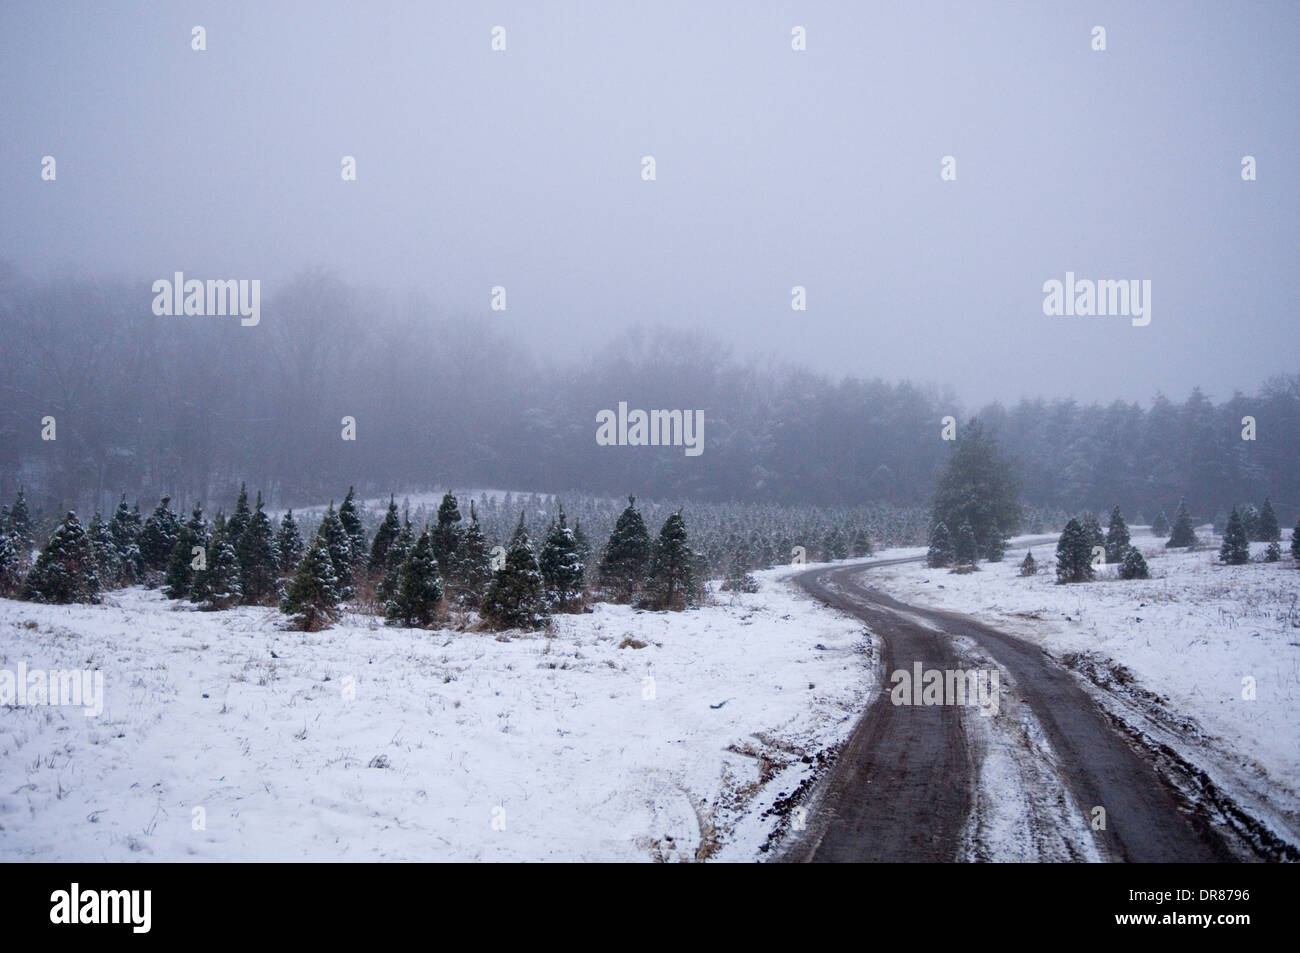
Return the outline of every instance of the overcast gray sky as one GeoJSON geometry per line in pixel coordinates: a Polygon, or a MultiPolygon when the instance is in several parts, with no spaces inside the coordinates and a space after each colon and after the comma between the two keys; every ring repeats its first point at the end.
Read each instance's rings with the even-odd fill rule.
{"type": "Polygon", "coordinates": [[[738,354],[773,354],[824,371],[949,384],[968,402],[1031,395],[1147,399],[1159,388],[1179,398],[1198,382],[1216,399],[1254,388],[1270,373],[1299,370],[1297,164],[1300,160],[1300,3],[1194,3],[389,3],[6,3],[0,11],[0,255],[34,277],[87,273],[138,277],[146,310],[154,277],[261,277],[264,301],[296,270],[325,264],[353,283],[422,289],[442,312],[479,315],[539,349],[571,348],[645,322],[692,327],[736,343],[738,354]],[[1120,317],[1044,317],[1042,283],[1070,270],[1080,277],[1151,279],[1152,323],[1141,328],[1120,317]],[[507,287],[509,311],[489,311],[491,286],[507,287]],[[790,310],[791,286],[807,287],[808,311],[790,310]],[[1241,156],[1257,157],[1258,181],[1242,182],[1241,156]],[[356,156],[358,181],[340,179],[341,156],[356,156]],[[655,156],[658,181],[641,181],[641,156],[655,156]],[[940,181],[942,156],[956,156],[957,181],[940,181]],[[57,181],[40,180],[43,155],[57,158],[57,181]],[[492,26],[506,27],[506,52],[490,50],[492,26]],[[793,26],[807,28],[807,51],[791,51],[793,26]],[[1107,51],[1091,50],[1092,26],[1106,27],[1107,51]],[[206,52],[191,50],[192,26],[206,27],[206,52]]]}

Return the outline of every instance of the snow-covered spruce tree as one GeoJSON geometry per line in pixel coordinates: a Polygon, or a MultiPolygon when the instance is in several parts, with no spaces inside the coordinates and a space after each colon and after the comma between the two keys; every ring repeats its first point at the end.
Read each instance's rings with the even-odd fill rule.
{"type": "Polygon", "coordinates": [[[1021,564],[1019,574],[1023,577],[1035,576],[1037,572],[1037,565],[1032,555],[1032,550],[1026,552],[1026,555],[1021,564]]]}
{"type": "Polygon", "coordinates": [[[142,523],[138,503],[132,509],[127,506],[125,494],[123,494],[113,516],[108,523],[109,532],[115,546],[120,567],[119,585],[132,585],[139,581],[143,574],[143,561],[139,546],[139,539],[142,528],[142,523]]]}
{"type": "Polygon", "coordinates": [[[1276,562],[1280,561],[1282,554],[1280,542],[1275,540],[1269,543],[1265,551],[1264,558],[1266,562],[1276,562]]]}
{"type": "Polygon", "coordinates": [[[1106,538],[1095,513],[1086,510],[1080,517],[1080,523],[1087,538],[1090,552],[1094,552],[1096,547],[1101,547],[1104,552],[1106,538]]]}
{"type": "MultiPolygon", "coordinates": [[[[334,567],[336,584],[341,599],[351,598],[353,581],[352,566],[352,544],[331,500],[326,512],[319,526],[317,535],[323,540],[334,567]]],[[[406,554],[402,553],[403,561],[406,554]]]]}
{"type": "Polygon", "coordinates": [[[440,566],[453,566],[462,534],[460,525],[462,518],[456,497],[448,490],[441,501],[437,512],[437,516],[432,538],[434,556],[440,566]]]}
{"type": "Polygon", "coordinates": [[[151,515],[146,519],[139,538],[139,544],[144,570],[148,572],[161,572],[165,570],[172,551],[179,535],[180,523],[176,514],[169,507],[170,497],[163,497],[151,515]]]}
{"type": "Polygon", "coordinates": [[[1266,498],[1260,510],[1255,539],[1262,542],[1269,542],[1280,541],[1281,535],[1279,522],[1270,500],[1266,498]]]}
{"type": "Polygon", "coordinates": [[[15,544],[24,560],[35,544],[34,531],[23,488],[20,487],[13,503],[9,510],[7,522],[8,531],[14,538],[15,544]]]}
{"type": "Polygon", "coordinates": [[[292,626],[306,632],[313,632],[326,627],[338,618],[338,607],[341,598],[333,563],[325,537],[318,535],[296,570],[281,605],[281,611],[290,617],[292,626]]]}
{"type": "Polygon", "coordinates": [[[1241,516],[1238,510],[1234,507],[1229,517],[1223,536],[1219,556],[1221,561],[1230,565],[1240,565],[1249,562],[1250,555],[1249,548],[1249,539],[1241,516]]]}
{"type": "MultiPolygon", "coordinates": [[[[854,534],[851,549],[851,553],[854,558],[860,558],[868,556],[872,554],[872,547],[870,535],[865,528],[860,528],[854,534]]],[[[772,564],[768,559],[768,565],[772,564]]]]}
{"type": "Polygon", "coordinates": [[[997,530],[1012,532],[1021,524],[1022,512],[1018,499],[1019,485],[1008,461],[1002,456],[994,436],[986,431],[979,419],[973,419],[959,432],[946,467],[936,483],[931,519],[932,525],[943,522],[950,531],[969,522],[976,540],[986,540],[997,530]]]}
{"type": "Polygon", "coordinates": [[[194,557],[192,550],[197,544],[188,524],[181,526],[166,568],[163,585],[163,592],[169,599],[178,600],[189,597],[194,580],[195,572],[192,561],[194,557]]]}
{"type": "Polygon", "coordinates": [[[1119,570],[1120,578],[1127,580],[1142,579],[1149,579],[1149,571],[1145,559],[1137,548],[1130,546],[1122,559],[1119,570]]]}
{"type": "Polygon", "coordinates": [[[0,596],[8,597],[17,592],[27,567],[25,560],[20,559],[17,537],[7,527],[0,534],[0,596]]]}
{"type": "Polygon", "coordinates": [[[282,516],[276,536],[276,547],[277,561],[281,578],[291,578],[304,552],[305,546],[298,523],[293,516],[291,508],[282,516]]]}
{"type": "Polygon", "coordinates": [[[827,533],[824,539],[822,549],[822,559],[827,562],[845,559],[847,555],[847,547],[843,536],[838,527],[834,526],[827,533]]]}
{"type": "Polygon", "coordinates": [[[260,490],[257,495],[255,507],[236,548],[241,574],[241,585],[244,603],[250,605],[273,605],[278,596],[277,585],[279,570],[273,526],[264,511],[260,490]]]}
{"type": "Polygon", "coordinates": [[[568,612],[580,609],[584,568],[573,532],[567,525],[564,509],[560,505],[557,521],[552,523],[544,542],[539,561],[547,602],[552,609],[561,612],[568,612]]]}
{"type": "Polygon", "coordinates": [[[1166,543],[1166,548],[1191,547],[1198,544],[1191,518],[1186,505],[1186,501],[1182,500],[1179,505],[1169,539],[1166,543]]]}
{"type": "Polygon", "coordinates": [[[407,557],[414,547],[415,543],[414,531],[409,518],[404,518],[404,523],[397,536],[388,547],[385,557],[384,575],[376,589],[376,596],[381,606],[396,597],[401,581],[401,570],[407,557]]]}
{"type": "Polygon", "coordinates": [[[532,546],[525,529],[521,511],[518,525],[506,555],[503,567],[496,572],[483,600],[481,615],[490,626],[497,629],[518,628],[536,629],[546,623],[545,600],[541,575],[532,546]]]}
{"type": "Polygon", "coordinates": [[[759,591],[758,583],[750,573],[751,559],[747,544],[738,543],[735,547],[731,547],[730,557],[727,561],[727,567],[725,579],[721,587],[722,591],[732,591],[748,593],[755,593],[759,591]]]}
{"type": "Polygon", "coordinates": [[[1160,510],[1157,514],[1152,523],[1150,529],[1152,535],[1159,538],[1167,538],[1170,530],[1168,519],[1164,511],[1160,510]]]}
{"type": "Polygon", "coordinates": [[[100,512],[96,509],[88,531],[95,556],[96,570],[103,589],[117,588],[122,585],[123,570],[121,560],[111,534],[108,523],[103,520],[100,512]]]}
{"type": "Polygon", "coordinates": [[[372,543],[368,561],[368,570],[373,575],[379,575],[386,571],[388,550],[400,533],[401,525],[394,496],[390,495],[390,500],[384,517],[377,529],[372,543]]]}
{"type": "Polygon", "coordinates": [[[385,617],[389,623],[409,627],[426,627],[435,620],[438,604],[442,597],[442,588],[437,560],[434,555],[434,544],[430,531],[425,529],[402,565],[396,593],[386,604],[385,617]]]}
{"type": "Polygon", "coordinates": [[[95,556],[89,535],[77,518],[75,512],[69,511],[37,558],[24,583],[23,592],[25,598],[31,601],[62,604],[77,602],[94,603],[99,601],[100,584],[95,565],[95,556]]]}
{"type": "Polygon", "coordinates": [[[239,542],[252,516],[246,485],[241,482],[240,488],[235,507],[231,517],[227,520],[226,531],[227,539],[238,553],[239,542]]]}
{"type": "Polygon", "coordinates": [[[609,592],[612,601],[620,603],[631,602],[646,574],[650,552],[650,543],[647,529],[641,516],[635,507],[635,496],[628,496],[629,504],[619,517],[605,549],[599,569],[600,584],[609,592]]]}
{"type": "Polygon", "coordinates": [[[1104,543],[1107,563],[1120,563],[1127,554],[1131,544],[1130,533],[1119,506],[1115,506],[1111,512],[1104,543]]]}
{"type": "Polygon", "coordinates": [[[945,523],[941,521],[935,524],[930,533],[926,564],[931,568],[943,568],[951,565],[955,557],[954,545],[947,527],[945,523]]]}
{"type": "Polygon", "coordinates": [[[693,580],[693,554],[688,544],[686,527],[680,509],[666,520],[653,547],[646,587],[646,600],[649,607],[654,609],[680,611],[689,604],[695,591],[693,580]]]}
{"type": "Polygon", "coordinates": [[[239,562],[235,548],[228,538],[224,516],[219,513],[215,522],[212,537],[209,543],[205,569],[196,572],[194,583],[191,589],[191,600],[204,610],[223,610],[242,602],[243,595],[239,562]]]}
{"type": "Polygon", "coordinates": [[[1252,504],[1243,504],[1239,511],[1242,526],[1248,541],[1257,539],[1259,534],[1260,511],[1252,504]]]}
{"type": "Polygon", "coordinates": [[[1001,562],[1005,554],[1007,542],[1007,538],[998,527],[992,526],[989,531],[990,535],[986,539],[983,548],[984,558],[989,562],[1001,562]]]}
{"type": "MultiPolygon", "coordinates": [[[[575,520],[573,532],[578,555],[585,567],[591,565],[591,560],[592,552],[589,540],[582,528],[580,519],[575,520]]],[[[470,510],[473,511],[472,505],[470,510]]]]}
{"type": "Polygon", "coordinates": [[[1067,523],[1057,545],[1056,556],[1056,570],[1058,583],[1068,583],[1089,581],[1094,578],[1091,547],[1089,539],[1079,520],[1071,518],[1067,523]]]}
{"type": "Polygon", "coordinates": [[[460,605],[470,608],[478,607],[492,580],[492,573],[488,543],[479,524],[475,504],[470,500],[470,520],[460,541],[452,573],[453,580],[452,589],[454,598],[460,605]]]}
{"type": "Polygon", "coordinates": [[[348,492],[338,511],[338,517],[347,537],[349,546],[349,556],[348,560],[350,575],[354,574],[355,570],[364,566],[367,560],[367,541],[359,509],[355,499],[355,487],[349,486],[348,492]]]}
{"type": "Polygon", "coordinates": [[[978,556],[978,550],[974,530],[969,522],[965,521],[961,524],[954,543],[955,562],[960,566],[975,566],[978,556]]]}

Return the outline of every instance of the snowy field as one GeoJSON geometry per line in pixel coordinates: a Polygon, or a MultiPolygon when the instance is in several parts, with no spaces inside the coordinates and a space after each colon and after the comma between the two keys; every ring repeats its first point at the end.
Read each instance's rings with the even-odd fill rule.
{"type": "Polygon", "coordinates": [[[283,632],[278,611],[254,608],[202,614],[139,588],[110,593],[100,606],[48,606],[0,599],[0,670],[100,669],[104,675],[104,708],[97,718],[69,706],[0,707],[0,859],[42,861],[199,860],[755,860],[779,819],[765,811],[809,777],[818,753],[846,738],[871,686],[871,648],[861,626],[762,574],[765,591],[682,613],[652,613],[599,604],[590,615],[557,616],[553,633],[508,634],[393,629],[358,615],[323,633],[283,632]]]}
{"type": "MultiPolygon", "coordinates": [[[[913,564],[871,569],[867,581],[912,604],[959,611],[1038,644],[1085,678],[1108,708],[1155,741],[1169,743],[1239,801],[1295,836],[1300,814],[1300,574],[1288,552],[1281,562],[1226,566],[1217,560],[1218,539],[1205,526],[1197,530],[1207,547],[1198,551],[1168,550],[1144,529],[1134,529],[1133,542],[1147,558],[1152,579],[1120,581],[1113,566],[1101,570],[1096,583],[1055,585],[1052,545],[1033,547],[1040,573],[1030,578],[1018,575],[1025,548],[1013,546],[1001,564],[980,563],[980,572],[961,575],[913,564]],[[1243,698],[1246,677],[1254,680],[1255,699],[1243,698]]],[[[1251,544],[1252,559],[1261,559],[1266,544],[1251,544]]]]}

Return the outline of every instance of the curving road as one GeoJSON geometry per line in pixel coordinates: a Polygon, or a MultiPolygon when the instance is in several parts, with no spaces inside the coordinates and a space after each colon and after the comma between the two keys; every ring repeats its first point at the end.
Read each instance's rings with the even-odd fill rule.
{"type": "Polygon", "coordinates": [[[808,571],[794,580],[811,595],[866,622],[879,641],[884,690],[871,703],[814,796],[815,809],[804,832],[788,850],[784,859],[795,861],[956,861],[974,797],[977,771],[966,719],[982,717],[973,710],[950,705],[894,706],[889,699],[889,673],[921,663],[928,669],[962,669],[952,636],[969,637],[1010,677],[1055,752],[1055,768],[1080,811],[1104,806],[1107,829],[1091,832],[1098,852],[1105,860],[1137,862],[1207,862],[1236,860],[1220,837],[1201,817],[1182,808],[1177,797],[1144,757],[1127,744],[1070,674],[1050,660],[1041,649],[960,614],[908,606],[863,583],[864,572],[872,567],[920,561],[920,557],[808,571]]]}

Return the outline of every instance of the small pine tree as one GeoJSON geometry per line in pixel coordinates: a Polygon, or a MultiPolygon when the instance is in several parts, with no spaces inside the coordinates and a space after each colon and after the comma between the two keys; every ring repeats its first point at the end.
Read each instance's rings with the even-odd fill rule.
{"type": "Polygon", "coordinates": [[[1032,555],[1032,551],[1027,551],[1024,559],[1021,564],[1019,574],[1023,577],[1035,576],[1037,572],[1037,565],[1032,555]]]}
{"type": "Polygon", "coordinates": [[[103,589],[115,588],[122,585],[123,569],[118,551],[109,528],[109,524],[104,521],[100,513],[96,510],[88,530],[95,556],[96,569],[103,589]]]}
{"type": "Polygon", "coordinates": [[[1264,558],[1266,562],[1276,562],[1280,561],[1282,554],[1280,542],[1275,540],[1269,543],[1266,549],[1264,558]]]}
{"type": "Polygon", "coordinates": [[[1120,563],[1127,554],[1131,544],[1130,534],[1126,523],[1119,507],[1115,506],[1111,512],[1104,543],[1107,563],[1120,563]]]}
{"type": "Polygon", "coordinates": [[[94,550],[89,535],[77,518],[75,512],[69,511],[39,555],[24,584],[24,597],[31,601],[61,604],[78,602],[95,603],[99,601],[100,581],[96,570],[94,550]]]}
{"type": "Polygon", "coordinates": [[[823,560],[829,562],[844,559],[847,555],[847,550],[843,536],[838,527],[833,527],[825,536],[823,544],[823,560]]]}
{"type": "Polygon", "coordinates": [[[263,510],[263,502],[260,490],[257,495],[255,507],[236,546],[236,551],[240,566],[242,592],[245,605],[272,605],[278,595],[277,588],[279,570],[273,526],[263,510]]]}
{"type": "Polygon", "coordinates": [[[481,612],[485,621],[494,628],[538,628],[545,624],[545,599],[541,574],[529,539],[525,530],[522,512],[502,568],[496,572],[484,598],[481,612]]]}
{"type": "MultiPolygon", "coordinates": [[[[341,599],[351,598],[353,581],[352,566],[352,544],[331,500],[326,512],[318,529],[318,536],[323,539],[334,566],[336,583],[341,599]]],[[[403,561],[406,554],[402,553],[403,561]]]]}
{"type": "Polygon", "coordinates": [[[931,568],[943,568],[951,565],[955,557],[955,550],[946,524],[941,521],[935,524],[930,533],[926,564],[931,568]]]}
{"type": "Polygon", "coordinates": [[[666,520],[654,545],[646,587],[650,608],[680,611],[688,605],[695,590],[693,582],[693,555],[687,540],[686,526],[679,510],[666,520]]]}
{"type": "Polygon", "coordinates": [[[355,490],[351,485],[338,511],[338,517],[347,537],[349,549],[348,564],[350,578],[354,569],[361,566],[367,560],[367,541],[359,509],[355,501],[355,490]]]}
{"type": "Polygon", "coordinates": [[[448,490],[441,501],[437,512],[436,525],[433,531],[433,552],[440,566],[450,566],[454,564],[462,533],[459,525],[462,520],[456,497],[448,490]]]}
{"type": "Polygon", "coordinates": [[[635,496],[628,496],[629,504],[619,517],[606,547],[599,569],[600,584],[610,591],[612,601],[623,603],[630,602],[645,576],[648,565],[650,552],[650,541],[643,519],[635,507],[635,496]]]}
{"type": "MultiPolygon", "coordinates": [[[[479,606],[492,580],[492,573],[488,544],[480,527],[474,503],[470,501],[470,520],[458,547],[453,573],[455,598],[461,605],[472,608],[479,606]]],[[[577,532],[575,527],[575,546],[577,543],[577,532]]]]}
{"type": "Polygon", "coordinates": [[[242,481],[234,511],[228,520],[226,530],[227,539],[238,553],[239,542],[252,517],[246,485],[242,481]]]}
{"type": "Polygon", "coordinates": [[[179,519],[169,507],[170,497],[163,497],[146,521],[140,534],[139,545],[144,571],[160,572],[165,570],[179,535],[180,527],[179,519]]]}
{"type": "Polygon", "coordinates": [[[224,518],[219,515],[209,546],[206,568],[197,573],[191,592],[191,600],[204,610],[223,610],[242,602],[243,596],[239,560],[235,549],[227,536],[224,518]]]}
{"type": "Polygon", "coordinates": [[[1119,571],[1120,577],[1125,580],[1144,579],[1150,578],[1147,564],[1144,558],[1137,548],[1130,546],[1122,559],[1119,571]]]}
{"type": "Polygon", "coordinates": [[[23,488],[20,487],[13,504],[8,513],[7,524],[8,531],[13,537],[20,555],[24,556],[30,552],[35,543],[34,530],[25,497],[23,488]]]}
{"type": "Polygon", "coordinates": [[[189,596],[194,582],[193,549],[197,544],[188,524],[181,527],[166,568],[163,589],[165,595],[169,598],[175,600],[183,599],[189,596]]]}
{"type": "Polygon", "coordinates": [[[373,574],[383,573],[387,567],[387,552],[402,530],[394,497],[390,495],[390,502],[384,517],[376,531],[371,547],[368,563],[368,569],[373,574]]]}
{"type": "Polygon", "coordinates": [[[1160,510],[1157,514],[1152,523],[1150,529],[1152,535],[1159,538],[1167,538],[1170,530],[1168,519],[1164,511],[1160,510]]]}
{"type": "Polygon", "coordinates": [[[386,605],[388,601],[396,597],[401,581],[401,571],[407,557],[414,547],[415,539],[412,525],[408,518],[404,518],[404,523],[400,531],[387,550],[384,576],[376,589],[376,595],[381,605],[386,605]]]}
{"type": "Polygon", "coordinates": [[[1170,537],[1166,544],[1166,548],[1189,547],[1195,546],[1199,543],[1184,499],[1179,505],[1170,537]]]}
{"type": "Polygon", "coordinates": [[[580,606],[584,568],[573,531],[567,527],[565,514],[562,505],[558,513],[558,519],[549,529],[539,560],[539,568],[542,575],[547,602],[554,609],[561,612],[568,612],[580,606]]]}
{"type": "Polygon", "coordinates": [[[402,566],[396,594],[386,605],[385,616],[390,623],[410,627],[424,627],[430,625],[435,619],[438,604],[442,597],[442,588],[438,570],[438,565],[433,552],[433,542],[430,532],[426,529],[421,535],[402,566]]]}
{"type": "Polygon", "coordinates": [[[1092,552],[1089,537],[1078,519],[1070,519],[1057,543],[1056,560],[1057,583],[1068,583],[1090,581],[1095,577],[1092,562],[1092,552]]]}
{"type": "Polygon", "coordinates": [[[9,596],[18,591],[23,575],[26,570],[25,562],[20,558],[16,536],[7,527],[0,534],[0,596],[9,596]]]}
{"type": "MultiPolygon", "coordinates": [[[[872,554],[872,546],[870,536],[867,530],[865,528],[857,530],[853,538],[851,549],[852,556],[855,558],[863,558],[872,554]]],[[[770,566],[770,559],[768,562],[770,566]]]]}
{"type": "Polygon", "coordinates": [[[995,525],[990,525],[989,534],[984,546],[984,558],[989,562],[1001,562],[1005,554],[1007,542],[1007,536],[995,525]]]}
{"type": "Polygon", "coordinates": [[[108,525],[110,535],[115,547],[120,568],[119,585],[133,585],[143,577],[143,561],[139,546],[139,539],[142,527],[138,504],[132,509],[127,506],[125,494],[123,494],[115,512],[108,525]]]}
{"type": "Polygon", "coordinates": [[[1230,565],[1239,565],[1247,563],[1250,557],[1248,536],[1246,532],[1244,522],[1238,510],[1234,507],[1230,515],[1224,533],[1219,555],[1220,560],[1230,565]]]}
{"type": "Polygon", "coordinates": [[[276,551],[279,571],[282,578],[291,578],[304,553],[305,545],[299,527],[290,508],[282,517],[276,536],[276,551]]]}
{"type": "Polygon", "coordinates": [[[337,578],[326,538],[318,533],[311,548],[299,564],[281,603],[281,611],[291,617],[291,625],[303,631],[311,632],[326,627],[338,617],[338,608],[341,597],[337,583],[337,578]]]}
{"type": "Polygon", "coordinates": [[[1257,534],[1254,538],[1258,541],[1265,542],[1271,542],[1280,541],[1281,535],[1279,522],[1270,500],[1266,498],[1260,510],[1257,525],[1257,534]]]}
{"type": "Polygon", "coordinates": [[[1106,538],[1095,513],[1087,511],[1081,515],[1080,523],[1087,538],[1090,552],[1096,547],[1101,547],[1104,551],[1106,538]]]}
{"type": "Polygon", "coordinates": [[[974,566],[978,557],[977,545],[973,529],[969,522],[963,522],[960,527],[954,544],[955,562],[960,566],[974,566]]]}
{"type": "Polygon", "coordinates": [[[1239,513],[1243,529],[1248,541],[1258,539],[1260,526],[1260,511],[1252,504],[1243,504],[1240,509],[1239,513]]]}

